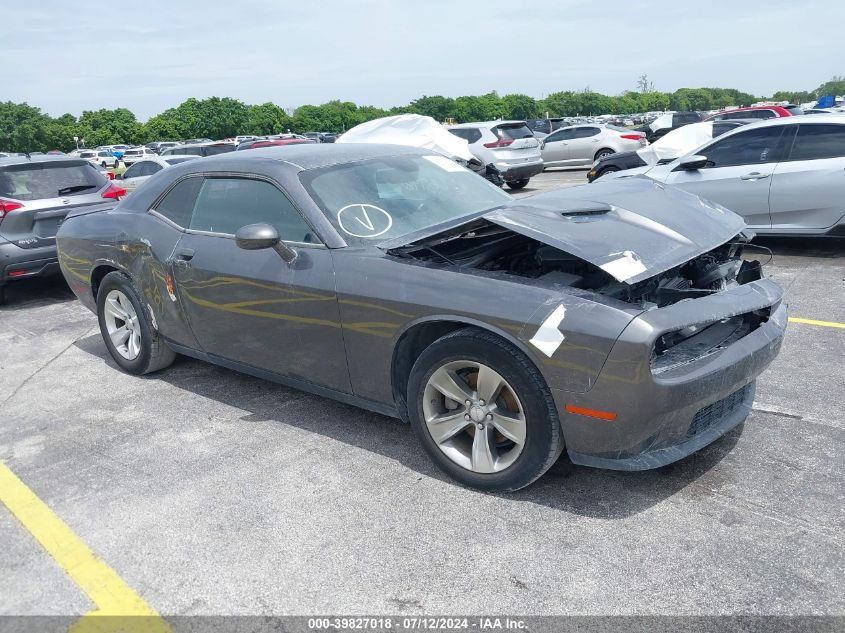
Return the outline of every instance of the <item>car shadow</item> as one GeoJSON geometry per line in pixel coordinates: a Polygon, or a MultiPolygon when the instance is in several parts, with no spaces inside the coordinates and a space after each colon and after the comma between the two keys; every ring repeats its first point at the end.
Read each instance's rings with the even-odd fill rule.
{"type": "Polygon", "coordinates": [[[0,302],[0,312],[8,311],[8,312],[77,300],[65,281],[60,275],[46,277],[41,277],[11,282],[5,285],[5,301],[0,302]]]}
{"type": "MultiPolygon", "coordinates": [[[[394,419],[186,357],[179,356],[170,368],[139,379],[164,381],[180,389],[249,412],[239,419],[244,422],[268,422],[292,426],[387,457],[426,477],[431,477],[454,485],[429,459],[417,442],[409,426],[394,419]]],[[[546,474],[526,489],[509,494],[477,493],[536,504],[585,517],[608,519],[622,519],[642,512],[679,492],[712,468],[733,449],[743,431],[741,426],[699,452],[669,466],[649,471],[625,472],[594,469],[573,464],[564,453],[546,474]]],[[[92,335],[75,342],[76,347],[120,371],[108,353],[99,335],[92,335]]]]}
{"type": "Polygon", "coordinates": [[[771,237],[757,236],[752,242],[752,246],[757,245],[771,250],[775,258],[780,256],[789,257],[795,256],[825,258],[841,258],[845,256],[845,238],[833,237],[771,237]]]}

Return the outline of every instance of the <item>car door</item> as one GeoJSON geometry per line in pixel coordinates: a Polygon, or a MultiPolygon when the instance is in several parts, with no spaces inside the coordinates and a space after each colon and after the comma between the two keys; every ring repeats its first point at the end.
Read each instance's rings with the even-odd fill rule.
{"type": "Polygon", "coordinates": [[[805,123],[800,125],[788,155],[774,170],[770,195],[770,208],[772,228],[792,230],[799,229],[824,229],[834,226],[845,214],[845,124],[805,123]]]}
{"type": "Polygon", "coordinates": [[[123,175],[122,181],[122,185],[128,194],[132,192],[152,175],[164,168],[159,164],[153,161],[145,160],[131,165],[123,175]]]}
{"type": "Polygon", "coordinates": [[[551,134],[544,140],[541,152],[544,163],[551,166],[558,164],[564,164],[569,158],[569,143],[572,139],[574,135],[574,128],[565,128],[556,131],[551,134]]]}
{"type": "Polygon", "coordinates": [[[294,205],[275,183],[252,175],[206,175],[200,185],[187,230],[174,249],[172,268],[177,292],[195,337],[203,351],[215,356],[291,378],[345,392],[351,391],[335,288],[335,274],[330,254],[294,205]],[[245,250],[236,246],[234,234],[241,226],[265,222],[276,227],[283,240],[297,250],[298,256],[288,265],[274,249],[245,250]]]}
{"type": "Polygon", "coordinates": [[[568,163],[574,165],[591,165],[594,161],[596,153],[600,147],[601,133],[603,129],[593,126],[583,126],[574,128],[573,136],[568,146],[568,163]]]}
{"type": "Polygon", "coordinates": [[[718,139],[696,152],[708,158],[707,168],[684,170],[677,166],[668,176],[666,182],[718,203],[742,216],[750,227],[768,228],[772,225],[769,213],[769,191],[773,172],[782,154],[785,126],[779,125],[741,131],[718,139]]]}

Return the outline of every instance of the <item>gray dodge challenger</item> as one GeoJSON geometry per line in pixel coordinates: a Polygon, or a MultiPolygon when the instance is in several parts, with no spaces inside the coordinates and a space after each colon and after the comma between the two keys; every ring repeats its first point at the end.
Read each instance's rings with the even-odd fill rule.
{"type": "Polygon", "coordinates": [[[137,375],[166,368],[180,353],[408,421],[426,452],[443,471],[464,485],[492,491],[514,491],[538,479],[565,450],[573,463],[610,469],[639,470],[663,466],[706,446],[743,421],[751,410],[756,378],[778,354],[788,319],[781,289],[762,275],[761,263],[753,258],[743,220],[725,208],[647,178],[604,181],[518,200],[443,156],[411,147],[348,144],[291,146],[232,153],[176,165],[152,177],[132,195],[110,209],[72,211],[57,235],[61,271],[80,300],[97,315],[105,346],[119,368],[137,375]]]}

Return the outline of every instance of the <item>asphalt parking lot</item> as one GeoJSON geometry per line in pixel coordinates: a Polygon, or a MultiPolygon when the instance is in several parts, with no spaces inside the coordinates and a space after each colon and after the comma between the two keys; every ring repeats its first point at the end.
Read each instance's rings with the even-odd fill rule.
{"type": "MultiPolygon", "coordinates": [[[[698,614],[841,614],[843,610],[845,499],[845,364],[845,307],[845,243],[819,240],[760,240],[775,253],[767,273],[787,289],[791,317],[829,324],[791,322],[781,356],[759,381],[754,410],[744,425],[699,453],[666,468],[640,473],[618,473],[573,466],[564,456],[537,484],[516,494],[491,495],[460,488],[440,474],[418,446],[408,427],[394,420],[186,358],[159,373],[141,379],[118,372],[101,341],[95,316],[82,307],[59,279],[10,285],[7,304],[0,307],[0,460],[145,602],[163,615],[230,614],[698,614]]],[[[83,615],[95,606],[10,511],[0,507],[0,614],[83,615]]],[[[547,171],[519,195],[585,182],[584,171],[547,171]]]]}

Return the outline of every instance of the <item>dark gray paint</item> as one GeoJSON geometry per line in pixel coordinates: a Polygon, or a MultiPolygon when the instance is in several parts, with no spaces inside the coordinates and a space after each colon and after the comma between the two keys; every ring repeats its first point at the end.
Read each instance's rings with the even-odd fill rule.
{"type": "MultiPolygon", "coordinates": [[[[651,467],[682,457],[684,448],[635,461],[638,455],[676,440],[698,410],[752,381],[776,354],[786,325],[780,289],[765,279],[705,298],[647,312],[591,292],[505,274],[436,266],[396,257],[376,247],[349,248],[301,187],[298,176],[305,169],[387,155],[427,153],[411,148],[351,144],[294,146],[223,155],[177,165],[161,172],[114,210],[77,216],[65,223],[59,235],[60,263],[72,289],[89,308],[94,309],[93,287],[108,265],[131,275],[156,319],[156,326],[178,351],[388,414],[403,416],[403,385],[393,385],[393,366],[414,360],[396,357],[397,344],[423,323],[469,324],[494,332],[521,349],[538,368],[554,393],[568,448],[580,462],[618,468],[651,467]],[[288,266],[273,250],[250,251],[237,248],[233,238],[185,232],[148,211],[175,180],[199,173],[258,175],[282,187],[313,227],[325,247],[294,245],[299,256],[288,266]],[[769,322],[724,351],[658,380],[649,370],[649,353],[661,332],[760,306],[777,308],[769,322]],[[566,339],[549,359],[529,342],[545,319],[562,303],[567,311],[560,329],[566,339]],[[619,420],[608,422],[565,413],[566,404],[620,412],[619,420]]],[[[612,204],[640,217],[601,215],[586,223],[552,215],[555,209],[578,206],[577,195],[553,193],[523,200],[490,215],[531,226],[531,235],[552,244],[560,244],[591,261],[635,247],[650,275],[697,255],[740,231],[743,223],[729,212],[645,181],[592,186],[589,199],[612,204]]]]}

